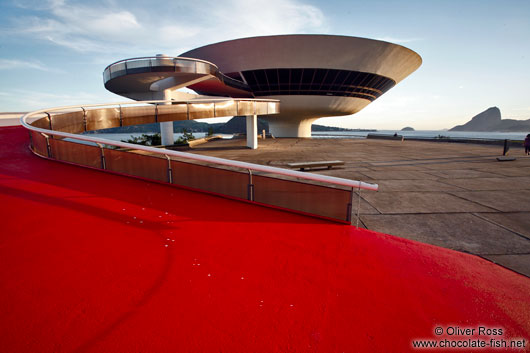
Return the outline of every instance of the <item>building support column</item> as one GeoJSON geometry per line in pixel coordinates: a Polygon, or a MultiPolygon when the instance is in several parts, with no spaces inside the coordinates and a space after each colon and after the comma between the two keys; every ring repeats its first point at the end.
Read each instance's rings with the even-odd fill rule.
{"type": "Polygon", "coordinates": [[[246,127],[247,143],[247,147],[251,148],[252,149],[257,149],[258,145],[257,136],[257,115],[249,115],[247,116],[246,117],[246,127]]]}
{"type": "MultiPolygon", "coordinates": [[[[168,145],[173,145],[175,140],[174,141],[173,128],[173,121],[169,121],[165,122],[160,122],[161,144],[165,146],[168,145]]],[[[171,92],[168,88],[164,90],[156,93],[160,93],[158,99],[163,100],[171,100],[171,92]]],[[[171,104],[170,102],[161,104],[171,104]]]]}
{"type": "Polygon", "coordinates": [[[173,121],[169,121],[167,122],[161,122],[160,124],[161,138],[161,144],[165,146],[168,145],[172,145],[174,144],[173,125],[173,121]]]}

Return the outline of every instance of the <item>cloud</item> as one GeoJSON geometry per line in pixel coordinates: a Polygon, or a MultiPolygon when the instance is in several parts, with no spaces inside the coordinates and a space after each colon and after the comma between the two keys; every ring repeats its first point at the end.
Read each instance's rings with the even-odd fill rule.
{"type": "Polygon", "coordinates": [[[22,9],[31,9],[32,16],[20,16],[14,24],[14,33],[67,48],[79,52],[89,52],[126,55],[143,55],[162,52],[175,55],[190,48],[218,41],[242,37],[276,34],[318,32],[326,32],[325,18],[321,10],[316,7],[293,0],[271,0],[267,2],[252,0],[230,0],[221,2],[210,0],[199,0],[182,4],[160,1],[153,1],[147,5],[137,4],[133,1],[125,3],[107,2],[76,3],[63,0],[50,0],[46,2],[39,2],[18,0],[17,5],[22,9]]]}
{"type": "Polygon", "coordinates": [[[301,3],[296,1],[274,0],[270,0],[265,3],[261,1],[243,0],[232,0],[227,3],[223,3],[222,6],[217,6],[212,13],[215,21],[219,27],[224,24],[230,38],[242,36],[246,37],[250,36],[297,33],[319,30],[320,31],[325,30],[324,26],[325,20],[324,16],[320,9],[314,6],[301,3]]]}
{"type": "Polygon", "coordinates": [[[48,72],[63,73],[65,72],[54,68],[50,68],[44,65],[38,61],[27,61],[15,59],[4,59],[0,58],[0,70],[4,70],[23,69],[25,70],[30,69],[43,71],[48,72]]]}

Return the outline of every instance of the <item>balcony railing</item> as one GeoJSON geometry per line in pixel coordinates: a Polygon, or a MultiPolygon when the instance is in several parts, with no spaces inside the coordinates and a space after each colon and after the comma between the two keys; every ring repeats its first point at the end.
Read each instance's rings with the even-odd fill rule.
{"type": "Polygon", "coordinates": [[[103,76],[104,84],[115,78],[132,74],[152,72],[166,72],[204,74],[214,76],[226,85],[235,88],[249,92],[251,89],[246,83],[229,77],[220,72],[216,65],[207,61],[193,58],[158,56],[153,57],[140,57],[121,60],[107,66],[103,72],[103,76]]]}
{"type": "Polygon", "coordinates": [[[187,102],[150,101],[63,107],[36,111],[24,115],[21,119],[22,125],[30,131],[31,148],[34,153],[47,158],[106,171],[138,177],[260,204],[317,216],[345,223],[354,223],[356,213],[358,224],[361,190],[377,190],[377,185],[358,181],[243,162],[104,139],[81,133],[85,131],[162,121],[179,120],[231,115],[273,114],[278,111],[279,102],[274,100],[238,99],[211,99],[199,101],[195,100],[187,102]],[[31,124],[27,122],[36,118],[31,124]]]}

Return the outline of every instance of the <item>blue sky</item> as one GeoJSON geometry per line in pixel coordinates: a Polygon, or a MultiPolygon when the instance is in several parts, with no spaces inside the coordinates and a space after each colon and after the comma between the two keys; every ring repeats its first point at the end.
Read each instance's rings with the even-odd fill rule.
{"type": "Polygon", "coordinates": [[[1,0],[0,8],[0,111],[25,111],[56,106],[121,101],[125,99],[104,90],[101,73],[108,64],[124,58],[158,54],[177,55],[189,49],[214,42],[248,36],[295,33],[319,33],[357,36],[385,40],[406,46],[420,54],[424,64],[414,73],[359,113],[349,117],[322,119],[317,123],[355,128],[399,129],[405,126],[412,126],[417,129],[442,129],[466,122],[474,115],[492,106],[499,106],[504,118],[530,119],[530,0],[489,0],[357,1],[270,0],[266,1],[239,0],[131,1],[1,0]]]}

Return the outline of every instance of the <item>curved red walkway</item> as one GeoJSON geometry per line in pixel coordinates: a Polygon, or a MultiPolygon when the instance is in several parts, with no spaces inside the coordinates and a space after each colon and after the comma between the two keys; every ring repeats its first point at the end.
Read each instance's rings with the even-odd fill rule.
{"type": "Polygon", "coordinates": [[[436,338],[433,328],[450,326],[503,328],[503,338],[530,338],[530,280],[477,257],[386,235],[162,185],[44,160],[33,155],[27,149],[28,135],[21,127],[0,128],[0,352],[314,352],[397,352],[414,351],[410,342],[415,338],[436,338]]]}

